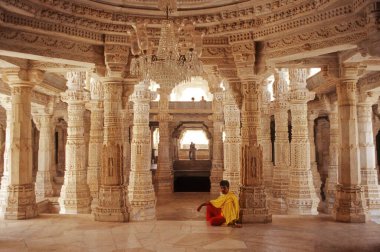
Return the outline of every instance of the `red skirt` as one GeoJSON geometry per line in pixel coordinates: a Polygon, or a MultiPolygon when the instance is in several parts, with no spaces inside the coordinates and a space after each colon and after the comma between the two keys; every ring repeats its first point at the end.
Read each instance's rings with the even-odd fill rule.
{"type": "Polygon", "coordinates": [[[207,205],[206,216],[206,220],[213,226],[219,226],[226,222],[225,218],[222,215],[221,208],[217,208],[212,205],[213,204],[209,204],[207,205]]]}

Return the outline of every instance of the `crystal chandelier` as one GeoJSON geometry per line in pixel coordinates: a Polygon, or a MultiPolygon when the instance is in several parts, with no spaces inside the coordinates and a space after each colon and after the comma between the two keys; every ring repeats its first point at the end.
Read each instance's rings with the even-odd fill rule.
{"type": "Polygon", "coordinates": [[[133,56],[130,67],[130,74],[145,80],[152,80],[161,85],[173,86],[181,82],[188,81],[194,76],[202,75],[203,71],[202,63],[199,58],[202,51],[202,34],[196,30],[192,23],[187,22],[178,27],[169,18],[169,14],[177,9],[177,4],[175,0],[158,0],[158,9],[166,11],[166,19],[161,22],[161,32],[157,51],[153,42],[149,41],[146,24],[137,24],[135,28],[136,36],[132,37],[131,52],[133,56]]]}

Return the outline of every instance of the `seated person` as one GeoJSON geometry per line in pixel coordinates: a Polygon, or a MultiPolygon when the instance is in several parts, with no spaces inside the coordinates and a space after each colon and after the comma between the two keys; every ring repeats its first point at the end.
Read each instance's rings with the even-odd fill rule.
{"type": "Polygon", "coordinates": [[[207,206],[206,215],[206,220],[209,221],[212,226],[219,226],[225,223],[225,224],[230,225],[234,227],[241,227],[241,224],[238,224],[237,222],[239,218],[239,204],[238,199],[234,193],[229,191],[229,182],[226,180],[222,180],[220,183],[220,189],[222,194],[216,199],[202,204],[198,207],[197,211],[199,212],[203,206],[207,206]]]}

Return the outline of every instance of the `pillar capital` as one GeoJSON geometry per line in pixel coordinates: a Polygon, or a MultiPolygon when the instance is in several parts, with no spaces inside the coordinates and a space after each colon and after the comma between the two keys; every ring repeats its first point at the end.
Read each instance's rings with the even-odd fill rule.
{"type": "Polygon", "coordinates": [[[10,96],[0,95],[0,106],[1,106],[6,110],[10,110],[12,107],[11,97],[10,96]]]}
{"type": "Polygon", "coordinates": [[[365,69],[365,67],[358,64],[342,64],[340,68],[340,79],[343,81],[357,81],[363,73],[365,69]]]}
{"type": "Polygon", "coordinates": [[[358,101],[358,105],[366,105],[371,106],[379,101],[380,92],[365,92],[361,94],[359,94],[358,101]]]}
{"type": "Polygon", "coordinates": [[[273,93],[276,100],[285,99],[283,98],[288,92],[288,84],[285,77],[285,72],[283,71],[275,71],[274,75],[275,79],[274,83],[273,84],[273,93]]]}
{"type": "Polygon", "coordinates": [[[289,75],[290,87],[291,91],[295,90],[306,89],[307,69],[308,68],[290,68],[289,71],[289,75]]]}
{"type": "Polygon", "coordinates": [[[7,69],[2,71],[2,75],[3,79],[8,85],[12,87],[15,86],[26,86],[33,87],[33,86],[42,82],[44,77],[44,73],[40,70],[34,69],[7,69]]]}
{"type": "Polygon", "coordinates": [[[92,78],[90,81],[90,96],[91,100],[95,100],[100,101],[98,100],[103,100],[104,93],[103,92],[103,86],[101,81],[100,78],[92,78]]]}
{"type": "Polygon", "coordinates": [[[136,85],[135,86],[134,91],[131,96],[131,99],[133,102],[148,103],[153,99],[155,98],[155,96],[148,88],[148,83],[147,83],[144,81],[143,81],[136,85]]]}
{"type": "Polygon", "coordinates": [[[308,121],[314,121],[317,117],[318,119],[318,112],[314,110],[309,110],[308,112],[307,119],[308,117],[308,121]]]}

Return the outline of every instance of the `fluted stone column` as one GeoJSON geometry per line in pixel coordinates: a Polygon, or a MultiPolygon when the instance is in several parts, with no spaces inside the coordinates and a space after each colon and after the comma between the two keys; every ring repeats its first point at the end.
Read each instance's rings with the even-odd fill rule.
{"type": "Polygon", "coordinates": [[[234,192],[237,195],[239,195],[240,179],[240,148],[241,144],[240,135],[240,112],[239,108],[234,99],[232,92],[228,90],[224,92],[223,102],[224,108],[225,138],[223,148],[224,162],[224,166],[223,179],[228,180],[230,184],[230,191],[234,192]]]}
{"type": "Polygon", "coordinates": [[[91,111],[89,141],[88,159],[87,182],[89,186],[92,199],[91,208],[93,212],[98,204],[98,195],[100,180],[102,160],[103,134],[104,120],[103,97],[103,89],[102,84],[99,79],[93,78],[90,83],[90,91],[91,101],[87,105],[89,110],[91,111]]]}
{"type": "Polygon", "coordinates": [[[10,160],[11,162],[10,154],[11,156],[10,147],[10,133],[12,125],[12,108],[11,97],[5,96],[1,96],[0,99],[0,105],[5,109],[6,113],[6,129],[5,136],[4,157],[3,174],[1,178],[0,197],[0,213],[5,213],[7,205],[8,195],[9,176],[10,170],[10,160]]]}
{"type": "Polygon", "coordinates": [[[318,166],[316,160],[316,151],[314,130],[315,120],[318,116],[318,114],[313,111],[312,111],[308,113],[308,118],[307,116],[308,122],[308,131],[310,147],[310,163],[313,179],[313,181],[316,193],[319,199],[319,202],[321,202],[321,188],[320,190],[321,184],[321,177],[318,171],[318,166]]]}
{"type": "Polygon", "coordinates": [[[43,111],[41,111],[33,116],[37,127],[40,133],[39,136],[38,161],[38,170],[36,176],[36,181],[35,185],[36,195],[37,200],[42,200],[47,197],[51,197],[55,196],[56,189],[55,187],[54,178],[56,175],[56,169],[54,159],[54,134],[53,111],[53,107],[51,103],[50,108],[47,108],[43,111]]]}
{"type": "Polygon", "coordinates": [[[60,213],[65,214],[75,214],[90,213],[91,197],[89,187],[87,183],[86,151],[84,135],[84,120],[85,104],[89,99],[89,93],[83,89],[85,77],[85,72],[68,72],[66,77],[68,89],[62,94],[62,101],[68,104],[68,120],[66,150],[64,183],[61,189],[61,192],[59,200],[60,209],[60,213]]]}
{"type": "Polygon", "coordinates": [[[364,194],[369,212],[374,215],[380,215],[380,188],[378,182],[378,176],[376,168],[376,164],[375,147],[373,139],[372,113],[372,105],[377,102],[379,97],[379,93],[370,93],[372,92],[361,95],[357,108],[358,122],[359,143],[360,153],[360,160],[361,184],[364,190],[364,194]]]}
{"type": "Polygon", "coordinates": [[[338,105],[340,137],[340,150],[338,174],[338,183],[336,193],[333,215],[336,221],[349,222],[365,222],[368,218],[368,210],[361,182],[360,153],[358,135],[358,129],[356,99],[356,87],[358,76],[358,68],[355,66],[343,66],[341,70],[341,80],[337,86],[338,105]]]}
{"type": "Polygon", "coordinates": [[[223,178],[223,126],[224,122],[223,111],[223,103],[222,105],[223,98],[223,94],[221,90],[216,91],[218,92],[213,92],[213,96],[214,98],[212,103],[213,109],[213,114],[210,119],[213,121],[213,143],[212,164],[210,178],[211,185],[210,192],[213,195],[218,195],[220,192],[220,182],[223,178]]]}
{"type": "Polygon", "coordinates": [[[101,79],[103,85],[104,102],[104,136],[102,152],[102,162],[100,180],[98,206],[95,208],[94,215],[96,221],[107,221],[122,222],[129,221],[127,201],[127,189],[124,184],[123,175],[124,166],[123,165],[123,147],[121,127],[122,116],[121,112],[122,98],[122,85],[123,79],[119,77],[105,77],[101,79]]]}
{"type": "Polygon", "coordinates": [[[286,214],[287,210],[286,196],[288,191],[289,177],[290,151],[288,128],[288,111],[289,107],[288,98],[288,85],[283,71],[275,72],[275,81],[273,87],[273,91],[275,99],[273,103],[275,124],[274,160],[272,189],[271,210],[273,214],[286,214]]]}
{"type": "Polygon", "coordinates": [[[318,214],[317,208],[319,203],[319,199],[316,194],[310,163],[310,145],[308,133],[307,106],[307,102],[314,99],[315,94],[307,90],[306,85],[307,69],[289,69],[290,83],[290,104],[292,119],[292,131],[291,154],[291,161],[288,193],[287,196],[287,214],[315,215],[318,214]]]}
{"type": "Polygon", "coordinates": [[[261,128],[260,143],[263,147],[263,176],[264,182],[266,189],[269,194],[268,196],[271,196],[272,192],[273,168],[272,157],[271,129],[270,126],[271,122],[270,111],[270,93],[267,88],[267,85],[264,85],[262,94],[261,115],[261,128]]]}
{"type": "Polygon", "coordinates": [[[157,119],[159,123],[159,133],[158,156],[157,170],[156,172],[155,179],[156,193],[160,194],[173,192],[173,185],[174,179],[171,160],[170,155],[170,134],[169,123],[172,119],[172,117],[169,113],[169,105],[170,93],[173,88],[163,86],[157,91],[160,95],[159,106],[159,114],[157,115],[157,119]]]}
{"type": "Polygon", "coordinates": [[[152,182],[152,175],[150,170],[151,162],[151,145],[149,123],[149,112],[150,108],[151,92],[148,90],[149,82],[143,81],[136,85],[131,98],[134,103],[133,109],[134,113],[133,118],[133,131],[131,149],[131,167],[129,185],[129,197],[131,209],[130,212],[130,219],[135,221],[150,220],[155,219],[156,215],[155,204],[156,206],[156,200],[152,182]]]}
{"type": "Polygon", "coordinates": [[[5,219],[25,219],[32,218],[38,215],[35,192],[35,187],[33,183],[32,172],[31,120],[31,94],[34,86],[43,80],[43,72],[36,70],[30,70],[20,69],[22,70],[8,71],[3,72],[3,79],[11,88],[11,98],[13,115],[12,116],[12,123],[10,129],[10,159],[9,182],[7,190],[7,199],[5,211],[0,213],[5,219]]]}
{"type": "Polygon", "coordinates": [[[329,112],[330,132],[329,158],[328,176],[326,180],[326,193],[327,211],[330,215],[332,213],[335,201],[336,188],[338,180],[339,153],[340,144],[339,133],[339,123],[337,103],[332,103],[331,108],[329,112]]]}

